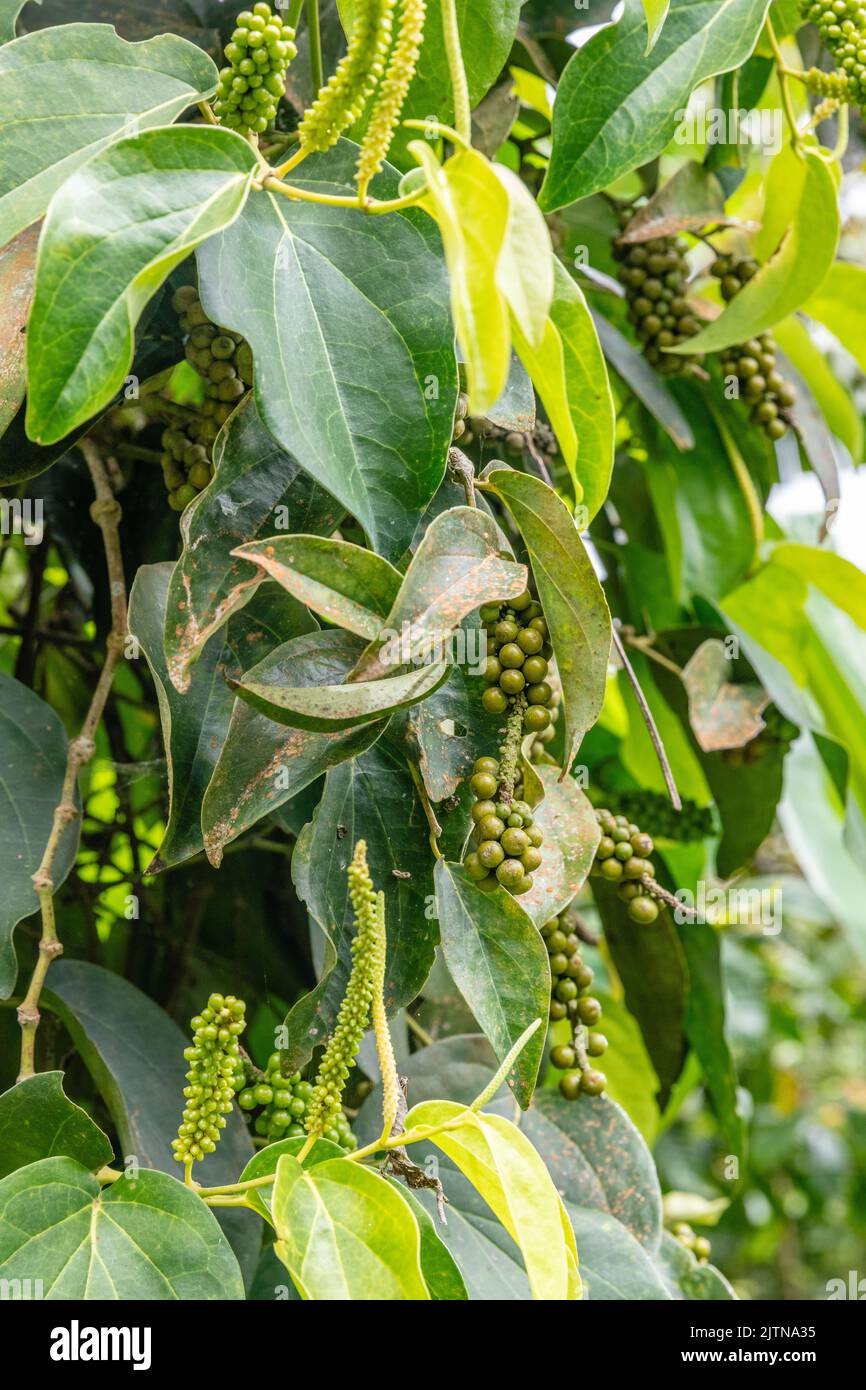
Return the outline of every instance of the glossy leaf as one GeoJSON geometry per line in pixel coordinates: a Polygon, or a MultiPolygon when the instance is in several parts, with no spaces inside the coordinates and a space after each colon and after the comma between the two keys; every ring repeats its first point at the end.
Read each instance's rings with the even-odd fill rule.
{"type": "Polygon", "coordinates": [[[581,1255],[581,1275],[585,1300],[590,1301],[670,1301],[671,1295],[655,1262],[643,1247],[622,1224],[609,1214],[567,1204],[567,1210],[581,1255]]]}
{"type": "MultiPolygon", "coordinates": [[[[37,910],[39,902],[30,876],[38,869],[52,828],[54,809],[60,803],[67,758],[67,738],[56,713],[26,686],[0,672],[0,818],[5,829],[0,840],[0,878],[3,884],[2,905],[0,912],[0,998],[7,998],[14,989],[17,971],[12,935],[17,923],[37,910]]],[[[79,836],[79,822],[75,820],[65,828],[51,873],[56,886],[62,883],[74,862],[79,836]]]]}
{"type": "Polygon", "coordinates": [[[18,1170],[0,1182],[0,1278],[42,1281],[43,1297],[50,1300],[241,1300],[244,1296],[240,1268],[209,1207],[184,1185],[163,1173],[141,1170],[133,1181],[124,1177],[105,1189],[82,1165],[66,1157],[52,1157],[18,1170]]]}
{"type": "MultiPolygon", "coordinates": [[[[550,975],[546,949],[539,933],[517,899],[498,886],[494,891],[481,891],[461,866],[438,860],[435,870],[436,908],[444,958],[455,983],[501,1061],[525,1030],[537,1017],[545,1018],[549,1010],[550,975]]],[[[525,1108],[531,1098],[544,1048],[543,1030],[537,1031],[520,1054],[509,1080],[519,1104],[525,1108]]]]}
{"type": "Polygon", "coordinates": [[[613,466],[615,413],[605,362],[594,323],[581,291],[559,261],[555,261],[554,294],[544,334],[537,347],[527,340],[518,322],[513,322],[514,345],[545,405],[571,476],[577,502],[584,508],[584,526],[596,515],[607,494],[613,466]]]}
{"type": "Polygon", "coordinates": [[[127,44],[110,25],[65,24],[17,39],[0,49],[0,245],[4,245],[19,231],[42,216],[57,189],[86,161],[112,142],[154,126],[170,125],[185,109],[210,95],[216,84],[217,72],[209,56],[187,41],[168,33],[139,44],[127,44]]]}
{"type": "Polygon", "coordinates": [[[295,1069],[307,1062],[315,1045],[326,1040],[334,1025],[350,971],[354,918],[345,874],[358,838],[366,840],[369,869],[376,887],[384,892],[388,951],[386,974],[386,1007],[391,1013],[411,1002],[421,990],[432,966],[438,933],[437,922],[428,910],[433,888],[427,824],[407,766],[381,744],[328,772],[322,797],[311,822],[301,832],[291,862],[296,891],[325,940],[321,977],[316,987],[293,1004],[286,1019],[285,1064],[295,1069]]]}
{"type": "Polygon", "coordinates": [[[441,1223],[432,1217],[411,1190],[393,1178],[386,1175],[386,1179],[398,1190],[411,1209],[419,1228],[420,1236],[420,1257],[422,1274],[432,1299],[439,1301],[466,1301],[469,1297],[461,1270],[440,1235],[441,1223]]]}
{"type": "Polygon", "coordinates": [[[169,678],[178,691],[185,691],[191,678],[191,668],[211,635],[250,598],[264,577],[262,568],[232,555],[235,548],[273,534],[278,524],[299,532],[327,534],[337,527],[344,509],[303,471],[295,460],[277,444],[260,419],[253,397],[246,397],[218,435],[214,451],[215,477],[181,517],[181,533],[184,545],[170,584],[165,634],[165,651],[169,678]]]}
{"type": "Polygon", "coordinates": [[[510,213],[510,198],[488,161],[474,149],[460,150],[441,166],[432,150],[423,141],[413,141],[410,147],[426,175],[427,191],[423,203],[439,226],[449,273],[451,309],[467,376],[467,389],[471,413],[484,415],[503,392],[509,375],[510,341],[506,300],[499,281],[499,265],[506,246],[510,213]]]}
{"type": "Polygon", "coordinates": [[[595,723],[604,701],[610,646],[610,619],[606,600],[574,521],[560,498],[540,479],[495,465],[487,472],[485,485],[510,509],[528,550],[531,568],[549,627],[562,688],[565,726],[565,773],[571,767],[582,734],[595,723]]]}
{"type": "MultiPolygon", "coordinates": [[[[248,1182],[272,1174],[275,1178],[278,1162],[284,1153],[296,1157],[305,1145],[307,1135],[269,1142],[254,1154],[238,1178],[238,1182],[248,1182]]],[[[311,1167],[328,1160],[342,1157],[344,1151],[336,1144],[324,1138],[317,1138],[303,1161],[303,1167],[311,1167]]],[[[247,1195],[248,1204],[272,1226],[273,1185],[250,1189],[247,1195]]]]}
{"type": "Polygon", "coordinates": [[[521,1131],[500,1115],[476,1114],[451,1101],[432,1101],[413,1107],[406,1119],[406,1128],[449,1123],[449,1129],[432,1133],[429,1140],[456,1164],[480,1194],[521,1250],[534,1299],[543,1300],[572,1301],[580,1297],[580,1280],[577,1269],[577,1253],[572,1230],[559,1195],[537,1151],[521,1131]]]}
{"type": "Polygon", "coordinates": [[[629,0],[622,19],[593,36],[572,58],[562,77],[554,110],[553,149],[549,171],[540,196],[542,210],[550,212],[609,185],[626,172],[655,158],[667,145],[693,90],[708,77],[740,66],[749,55],[760,32],[769,5],[765,0],[672,0],[667,20],[652,51],[648,54],[645,12],[637,0],[629,0]]]}
{"type": "Polygon", "coordinates": [[[85,1168],[94,1172],[110,1162],[114,1154],[108,1138],[83,1109],[68,1098],[63,1088],[64,1072],[49,1071],[25,1078],[0,1096],[0,1178],[38,1160],[60,1155],[73,1159],[85,1168]]]}
{"type": "MultiPolygon", "coordinates": [[[[198,257],[202,302],[213,320],[245,335],[254,353],[256,400],[264,424],[301,467],[357,518],[377,551],[396,562],[409,545],[419,517],[441,481],[452,430],[457,381],[444,266],[436,230],[421,211],[363,218],[353,209],[329,207],[263,194],[250,198],[237,222],[201,247],[198,257]]],[[[311,156],[292,179],[298,186],[342,196],[354,194],[355,147],[345,141],[326,156],[311,156]]],[[[382,197],[396,191],[397,175],[391,170],[382,175],[382,197]]]]}
{"type": "Polygon", "coordinates": [[[63,437],[109,402],[123,385],[133,357],[134,327],[145,305],[177,264],[197,246],[236,218],[247,196],[256,162],[250,146],[232,131],[188,126],[146,132],[103,150],[71,177],[52,201],[41,236],[33,307],[28,332],[28,435],[43,445],[63,437]],[[81,219],[81,207],[88,208],[86,223],[81,219]]]}
{"type": "MultiPolygon", "coordinates": [[[[364,751],[374,743],[385,727],[384,719],[366,723],[355,729],[316,733],[282,726],[242,701],[235,702],[227,737],[202,804],[202,826],[206,853],[212,864],[219,865],[226,845],[268,813],[274,811],[333,766],[364,751]]],[[[362,643],[350,634],[335,630],[304,635],[278,649],[255,667],[259,684],[295,682],[315,687],[342,679],[360,654],[362,643]]]]}
{"type": "Polygon", "coordinates": [[[286,1154],[278,1162],[272,1209],[277,1235],[276,1250],[305,1300],[350,1301],[427,1301],[430,1297],[421,1272],[420,1232],[411,1209],[398,1191],[375,1172],[343,1159],[332,1160],[304,1170],[297,1160],[286,1154]]]}
{"type": "Polygon", "coordinates": [[[756,274],[715,320],[689,341],[689,352],[714,352],[760,335],[804,305],[823,281],[834,260],[839,236],[839,221],[836,181],[826,161],[817,154],[806,151],[800,159],[786,147],[775,159],[767,180],[766,205],[772,210],[775,200],[785,197],[787,214],[781,225],[781,238],[756,274]]]}
{"type": "Polygon", "coordinates": [[[257,565],[297,599],[329,622],[368,640],[376,637],[400,589],[402,577],[394,567],[373,552],[342,540],[304,535],[293,535],[269,539],[239,547],[232,554],[257,565]]]}

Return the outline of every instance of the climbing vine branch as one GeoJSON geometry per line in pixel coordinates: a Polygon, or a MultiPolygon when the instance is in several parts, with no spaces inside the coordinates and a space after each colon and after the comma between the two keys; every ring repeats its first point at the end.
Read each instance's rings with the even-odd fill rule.
{"type": "Polygon", "coordinates": [[[96,734],[124,647],[127,623],[127,599],[119,532],[121,509],[114,495],[101,457],[92,439],[83,439],[79,445],[89,470],[95,494],[89,513],[102,532],[108,573],[112,624],[107,640],[105,660],[79,735],[70,743],[60,800],[54,811],[51,830],[40,864],[32,878],[37,895],[41,917],[41,931],[38,956],[27,991],[17,1011],[21,1032],[19,1081],[35,1074],[35,1039],[40,1020],[39,1001],[50,964],[64,950],[56,929],[54,867],[65,829],[81,815],[76,800],[78,773],[94,755],[96,734]]]}

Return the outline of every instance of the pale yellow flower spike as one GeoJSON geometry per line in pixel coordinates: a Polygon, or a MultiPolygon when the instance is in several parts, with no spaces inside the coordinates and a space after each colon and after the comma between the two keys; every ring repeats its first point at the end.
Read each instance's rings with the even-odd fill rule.
{"type": "Polygon", "coordinates": [[[384,998],[385,994],[386,948],[385,898],[383,891],[377,893],[375,946],[373,956],[373,975],[372,1020],[383,1086],[383,1118],[382,1141],[390,1137],[397,1117],[400,1091],[394,1051],[386,1015],[384,998]]]}
{"type": "Polygon", "coordinates": [[[376,98],[370,121],[362,142],[357,168],[357,179],[360,196],[364,199],[369,182],[381,169],[386,157],[417,66],[423,37],[426,14],[426,0],[401,0],[399,31],[389,59],[385,75],[376,98]]]}

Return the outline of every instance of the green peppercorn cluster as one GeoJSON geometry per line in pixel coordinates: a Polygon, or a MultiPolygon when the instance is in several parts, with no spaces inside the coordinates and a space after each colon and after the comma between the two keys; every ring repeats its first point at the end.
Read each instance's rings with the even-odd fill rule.
{"type": "Polygon", "coordinates": [[[803,17],[818,27],[823,43],[837,64],[837,71],[830,75],[815,68],[811,69],[807,75],[808,85],[821,94],[862,106],[866,100],[866,6],[857,0],[825,0],[814,3],[804,0],[800,7],[803,17]]]}
{"type": "Polygon", "coordinates": [[[653,835],[658,839],[669,839],[685,843],[702,840],[715,832],[712,810],[708,807],[702,807],[692,800],[683,800],[681,812],[677,812],[666,793],[635,789],[616,793],[608,791],[597,794],[603,797],[608,808],[615,813],[624,816],[628,822],[651,826],[653,835]]]}
{"type": "Polygon", "coordinates": [[[175,421],[163,434],[161,463],[170,505],[181,512],[210,481],[213,475],[212,450],[217,434],[252,381],[252,356],[249,346],[239,334],[218,327],[208,318],[194,286],[183,286],[173,295],[172,304],[179,317],[180,327],[187,336],[184,355],[204,381],[206,398],[201,407],[187,410],[185,419],[175,421]]]}
{"type": "Polygon", "coordinates": [[[668,376],[693,375],[703,359],[701,355],[689,356],[670,353],[667,349],[677,346],[697,334],[701,326],[686,298],[689,271],[685,245],[679,238],[672,236],[652,239],[643,243],[631,244],[617,240],[613,246],[613,255],[620,263],[619,278],[626,291],[629,321],[634,325],[645,359],[661,373],[668,376]]]}
{"type": "Polygon", "coordinates": [[[649,858],[654,848],[652,838],[622,814],[616,815],[604,807],[594,813],[603,833],[596,851],[591,874],[617,885],[618,897],[627,904],[628,914],[632,921],[644,925],[652,924],[659,915],[658,903],[647,891],[641,880],[655,877],[655,869],[649,858]]]}
{"type": "MultiPolygon", "coordinates": [[[[796,400],[796,392],[777,369],[777,347],[772,334],[765,334],[739,346],[727,349],[721,363],[725,377],[736,377],[740,396],[750,408],[750,420],[774,442],[786,435],[790,422],[787,413],[796,400]]],[[[727,301],[731,301],[758,271],[758,263],[750,259],[736,260],[728,256],[719,256],[711,268],[712,275],[719,279],[722,297],[727,301]]]]}
{"type": "Polygon", "coordinates": [[[468,418],[459,405],[454,436],[455,442],[460,441],[461,447],[468,448],[477,441],[481,445],[494,447],[515,460],[523,458],[527,452],[542,456],[545,461],[552,463],[559,455],[559,446],[554,432],[548,423],[540,419],[536,420],[531,430],[525,432],[501,427],[488,420],[476,417],[468,418]]]}
{"type": "Polygon", "coordinates": [[[679,1243],[692,1252],[697,1260],[702,1263],[709,1259],[711,1252],[711,1243],[708,1238],[696,1235],[691,1226],[681,1221],[673,1227],[672,1233],[679,1243]]]}
{"type": "Polygon", "coordinates": [[[528,756],[531,763],[539,763],[545,760],[551,761],[546,746],[556,738],[556,728],[560,715],[562,696],[562,690],[555,672],[551,669],[548,674],[548,682],[552,688],[552,694],[550,703],[548,707],[550,715],[550,723],[546,728],[535,734],[529,747],[528,756]]]}
{"type": "Polygon", "coordinates": [[[600,1001],[588,993],[593,981],[593,971],[582,958],[580,938],[569,929],[565,917],[550,919],[541,929],[550,958],[551,982],[550,1020],[556,1022],[568,1019],[572,1028],[572,1043],[555,1045],[550,1051],[551,1065],[565,1073],[558,1084],[561,1093],[566,1100],[575,1100],[581,1095],[600,1095],[606,1089],[607,1080],[604,1074],[591,1065],[590,1059],[603,1056],[609,1044],[603,1033],[594,1030],[603,1015],[600,1001]]]}
{"type": "Polygon", "coordinates": [[[465,858],[464,865],[473,880],[483,889],[491,890],[501,885],[514,895],[519,896],[529,891],[533,884],[532,874],[540,865],[543,834],[535,824],[531,809],[520,797],[501,800],[500,762],[492,757],[483,757],[476,760],[470,784],[475,799],[472,809],[474,849],[465,858]]]}
{"type": "Polygon", "coordinates": [[[484,675],[488,688],[482,697],[482,703],[488,714],[503,715],[520,699],[523,712],[523,727],[527,732],[538,734],[547,729],[551,722],[550,708],[553,697],[553,689],[547,678],[553,651],[542,607],[528,590],[505,604],[490,603],[481,607],[480,615],[487,638],[488,655],[484,675]]]}
{"type": "Polygon", "coordinates": [[[238,1038],[245,1028],[245,1003],[234,996],[212,993],[204,1010],[190,1021],[194,1043],[184,1051],[184,1058],[190,1063],[184,1095],[186,1102],[177,1138],[172,1141],[175,1160],[188,1164],[213,1152],[232,1106],[240,1059],[238,1038]]]}
{"type": "Polygon", "coordinates": [[[352,943],[352,968],[334,1030],[321,1060],[313,1089],[307,1103],[305,1126],[308,1135],[321,1135],[337,1126],[337,1118],[342,1112],[341,1097],[367,1027],[373,998],[379,938],[384,929],[381,897],[374,889],[367,864],[365,841],[359,841],[347,872],[350,899],[352,903],[357,930],[352,943]]]}
{"type": "Polygon", "coordinates": [[[220,71],[214,108],[215,114],[222,123],[244,135],[264,132],[274,122],[279,102],[285,93],[285,73],[290,62],[296,56],[295,31],[278,16],[267,3],[256,3],[251,11],[243,11],[237,16],[235,29],[225,49],[226,66],[220,71]]]}
{"type": "MultiPolygon", "coordinates": [[[[248,1085],[245,1070],[241,1075],[237,1098],[239,1106],[247,1113],[260,1110],[253,1122],[254,1133],[271,1141],[302,1136],[306,1133],[305,1122],[308,1105],[314,1089],[312,1083],[302,1079],[300,1071],[287,1078],[281,1072],[280,1054],[275,1052],[269,1059],[264,1074],[248,1085]]],[[[358,1146],[344,1112],[341,1108],[333,1117],[333,1123],[322,1130],[322,1136],[349,1151],[358,1146]]]]}

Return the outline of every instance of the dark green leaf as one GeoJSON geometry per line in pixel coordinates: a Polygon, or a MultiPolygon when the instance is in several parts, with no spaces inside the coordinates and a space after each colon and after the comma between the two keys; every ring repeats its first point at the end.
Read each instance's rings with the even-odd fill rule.
{"type": "MultiPolygon", "coordinates": [[[[3,888],[0,916],[0,998],[7,998],[15,986],[17,968],[12,936],[16,923],[37,910],[39,903],[31,877],[40,864],[52,827],[54,810],[60,802],[67,759],[67,738],[55,712],[27,687],[0,672],[0,821],[5,827],[0,842],[0,878],[3,888]]],[[[56,887],[62,883],[74,862],[79,836],[78,819],[65,827],[51,872],[56,887]]]]}
{"type": "MultiPolygon", "coordinates": [[[[350,730],[319,733],[286,728],[241,701],[236,701],[224,746],[202,804],[202,821],[205,849],[212,864],[219,865],[225,846],[245,830],[316,780],[329,768],[360,754],[380,737],[387,721],[379,720],[350,730]]],[[[283,684],[290,680],[313,687],[343,679],[364,648],[362,641],[338,629],[305,635],[284,646],[256,666],[259,683],[283,684]]]]}
{"type": "Polygon", "coordinates": [[[182,693],[190,681],[190,668],[211,635],[251,596],[264,577],[260,568],[232,555],[235,548],[281,529],[327,534],[337,526],[344,510],[302,470],[293,458],[279,447],[260,419],[252,396],[248,396],[233,414],[218,437],[214,451],[215,477],[183,515],[180,522],[184,548],[172,578],[164,644],[171,683],[182,693]]]}
{"type": "Polygon", "coordinates": [[[584,1208],[568,1203],[566,1208],[572,1223],[579,1252],[583,1297],[590,1301],[669,1301],[671,1296],[654,1262],[646,1250],[617,1219],[608,1213],[584,1208]]]}
{"type": "MultiPolygon", "coordinates": [[[[540,934],[516,899],[501,888],[483,892],[460,865],[438,861],[435,868],[436,906],[444,958],[455,983],[501,1061],[532,1021],[548,1016],[550,983],[549,960],[540,934]]],[[[530,1102],[544,1048],[543,1026],[531,1037],[517,1059],[508,1081],[520,1105],[525,1108],[530,1102]]]]}
{"type": "MultiPolygon", "coordinates": [[[[440,483],[452,430],[457,384],[444,266],[436,230],[422,212],[363,218],[354,210],[291,201],[265,193],[252,197],[233,226],[204,245],[198,255],[203,302],[212,319],[246,335],[256,362],[256,394],[263,422],[300,465],[357,517],[376,549],[395,562],[410,543],[419,516],[440,483]]],[[[295,182],[316,191],[346,195],[354,192],[355,147],[345,141],[326,156],[307,159],[295,182]]],[[[383,176],[383,193],[397,189],[394,171],[383,176]]]]}
{"type": "Polygon", "coordinates": [[[695,441],[690,425],[664,380],[652,367],[638,350],[602,315],[596,312],[593,316],[601,345],[609,364],[662,427],[680,450],[693,449],[695,441]]]}
{"type": "Polygon", "coordinates": [[[662,1245],[656,1259],[660,1271],[674,1299],[693,1301],[718,1300],[732,1300],[738,1297],[725,1277],[713,1265],[699,1262],[671,1233],[665,1232],[662,1239],[662,1245]]]}
{"type": "Polygon", "coordinates": [[[431,1216],[411,1190],[397,1180],[386,1175],[386,1180],[396,1187],[410,1207],[420,1230],[420,1255],[422,1275],[432,1298],[438,1301],[466,1301],[469,1296],[460,1269],[440,1235],[441,1224],[431,1216]]]}
{"type": "Polygon", "coordinates": [[[0,242],[4,246],[17,232],[41,216],[56,191],[80,165],[113,141],[148,127],[169,125],[184,109],[211,94],[218,74],[209,56],[185,40],[168,34],[134,46],[119,38],[110,25],[66,24],[29,35],[3,47],[0,56],[0,242]]]}
{"type": "Polygon", "coordinates": [[[96,1171],[111,1161],[114,1153],[108,1138],[87,1113],[67,1097],[63,1088],[64,1072],[48,1071],[24,1079],[0,1096],[0,1177],[41,1159],[61,1155],[75,1160],[88,1170],[96,1171]]]}
{"type": "Polygon", "coordinates": [[[143,1170],[132,1180],[123,1177],[105,1190],[85,1168],[68,1157],[53,1157],[18,1170],[0,1182],[0,1275],[4,1279],[41,1280],[43,1298],[58,1300],[240,1300],[245,1296],[239,1266],[213,1215],[203,1201],[181,1183],[163,1173],[143,1170]]]}
{"type": "Polygon", "coordinates": [[[603,921],[606,940],[625,991],[626,1004],[640,1025],[643,1038],[660,1083],[659,1105],[664,1107],[685,1060],[684,1031],[688,992],[688,974],[683,951],[670,915],[664,910],[653,924],[636,928],[614,888],[601,878],[591,878],[592,891],[603,921]]]}
{"type": "Polygon", "coordinates": [[[751,52],[765,18],[769,0],[674,0],[658,42],[648,55],[646,49],[647,29],[640,0],[628,0],[624,14],[617,24],[602,29],[577,51],[563,74],[554,109],[552,158],[541,196],[541,206],[549,213],[611,184],[623,174],[657,157],[669,142],[693,90],[709,76],[740,66],[751,52]]]}
{"type": "Polygon", "coordinates": [[[532,570],[549,627],[563,693],[563,710],[565,718],[565,773],[570,769],[582,734],[595,723],[604,702],[611,637],[610,620],[606,599],[573,519],[563,501],[540,479],[494,463],[486,474],[485,486],[498,496],[510,510],[526,545],[532,570]]]}
{"type": "Polygon", "coordinates": [[[35,295],[28,331],[28,383],[27,430],[31,438],[42,445],[60,439],[107,404],[123,385],[133,357],[134,326],[143,309],[167,276],[195,247],[234,220],[245,202],[256,165],[251,146],[232,131],[203,126],[185,126],[149,131],[103,149],[73,175],[53,199],[40,238],[35,295]]]}

